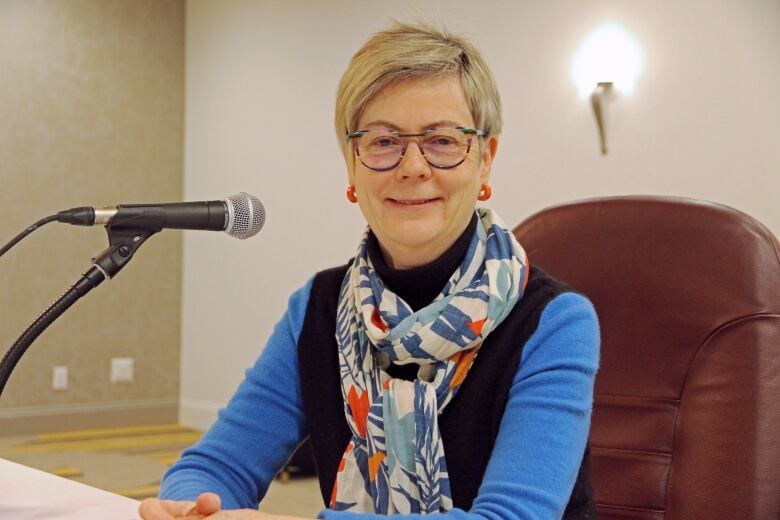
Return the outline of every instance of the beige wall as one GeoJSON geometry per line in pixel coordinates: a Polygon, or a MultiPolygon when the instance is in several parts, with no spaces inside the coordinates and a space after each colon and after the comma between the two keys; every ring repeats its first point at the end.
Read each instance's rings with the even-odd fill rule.
{"type": "MultiPolygon", "coordinates": [[[[1,0],[0,5],[0,237],[2,243],[39,218],[73,206],[178,200],[182,197],[184,77],[184,3],[176,0],[88,1],[66,0],[1,0]]],[[[178,392],[181,268],[181,234],[165,232],[151,239],[124,271],[75,305],[31,347],[12,377],[0,401],[0,433],[52,426],[61,429],[99,422],[100,416],[144,422],[174,418],[178,392]],[[109,366],[111,357],[134,357],[136,377],[133,384],[109,384],[109,366]],[[51,388],[52,366],[69,366],[70,389],[55,392],[51,388]],[[41,423],[40,416],[60,414],[57,424],[41,423]]],[[[4,350],[40,312],[64,291],[89,266],[89,259],[108,246],[104,230],[49,223],[0,259],[0,345],[4,350]]]]}
{"type": "Polygon", "coordinates": [[[364,221],[356,208],[345,202],[346,175],[331,127],[335,85],[349,58],[371,32],[386,25],[391,16],[412,19],[417,16],[446,23],[451,29],[473,36],[494,69],[505,104],[505,130],[493,176],[494,196],[490,203],[511,224],[548,205],[577,198],[617,194],[661,194],[697,197],[724,203],[750,213],[780,234],[780,145],[780,4],[775,0],[644,0],[477,2],[471,0],[371,2],[352,0],[321,2],[189,0],[187,10],[187,75],[185,199],[211,198],[242,189],[257,194],[269,209],[266,227],[257,238],[241,243],[205,233],[185,235],[182,346],[182,418],[187,424],[207,425],[232,393],[245,367],[253,362],[286,304],[287,295],[317,270],[343,262],[353,253],[364,221]],[[572,55],[590,30],[607,21],[619,23],[634,34],[645,51],[646,65],[633,97],[616,97],[607,109],[611,154],[600,157],[595,126],[589,103],[580,99],[568,74],[572,55]]]}

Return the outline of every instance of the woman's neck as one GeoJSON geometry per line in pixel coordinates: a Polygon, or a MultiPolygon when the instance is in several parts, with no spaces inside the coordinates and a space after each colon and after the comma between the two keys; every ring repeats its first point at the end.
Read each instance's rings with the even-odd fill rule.
{"type": "Polygon", "coordinates": [[[367,248],[368,254],[375,270],[387,288],[400,297],[415,311],[427,305],[436,298],[452,274],[460,265],[473,237],[477,223],[477,217],[475,213],[465,229],[450,247],[436,258],[426,264],[408,269],[398,269],[388,262],[376,237],[373,232],[369,233],[367,248]]]}

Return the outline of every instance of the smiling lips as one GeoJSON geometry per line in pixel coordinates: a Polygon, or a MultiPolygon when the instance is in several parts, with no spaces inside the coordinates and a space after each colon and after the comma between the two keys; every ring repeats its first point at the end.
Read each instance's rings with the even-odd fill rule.
{"type": "Polygon", "coordinates": [[[410,206],[419,205],[423,205],[427,203],[439,200],[439,198],[415,199],[397,199],[389,198],[387,199],[393,203],[410,206]]]}

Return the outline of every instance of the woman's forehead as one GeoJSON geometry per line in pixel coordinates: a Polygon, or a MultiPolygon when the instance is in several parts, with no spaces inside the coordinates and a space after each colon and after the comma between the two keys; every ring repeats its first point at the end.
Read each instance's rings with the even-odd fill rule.
{"type": "Polygon", "coordinates": [[[415,132],[438,126],[460,126],[473,127],[473,118],[469,109],[460,81],[456,77],[438,78],[412,79],[394,83],[382,89],[365,105],[358,122],[359,128],[374,127],[383,127],[408,132],[415,132]]]}

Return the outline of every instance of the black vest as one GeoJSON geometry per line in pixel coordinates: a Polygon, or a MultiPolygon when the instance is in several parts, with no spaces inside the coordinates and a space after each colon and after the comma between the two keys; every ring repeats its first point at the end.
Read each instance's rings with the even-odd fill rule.
{"type": "MultiPolygon", "coordinates": [[[[476,496],[493,449],[513,379],[518,369],[524,345],[537,328],[540,316],[547,303],[559,294],[573,290],[533,267],[525,292],[510,314],[486,339],[460,390],[439,417],[439,425],[445,451],[454,507],[469,511],[476,496]]],[[[318,472],[321,492],[326,506],[329,502],[339,463],[351,435],[344,413],[335,329],[339,291],[347,269],[346,265],[318,273],[314,278],[309,301],[297,346],[303,405],[318,472]]],[[[586,449],[574,488],[564,515],[565,519],[596,519],[588,473],[588,453],[586,449]]]]}

